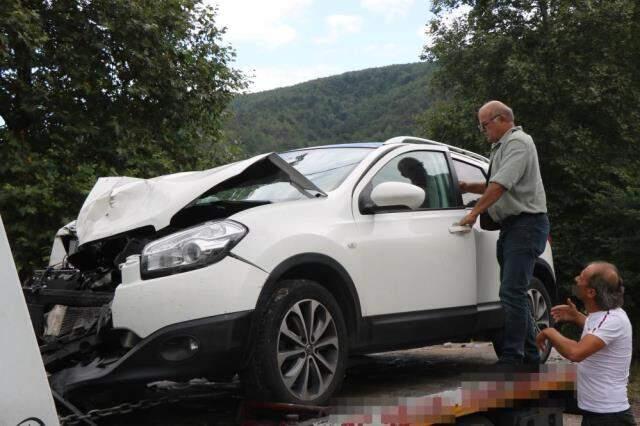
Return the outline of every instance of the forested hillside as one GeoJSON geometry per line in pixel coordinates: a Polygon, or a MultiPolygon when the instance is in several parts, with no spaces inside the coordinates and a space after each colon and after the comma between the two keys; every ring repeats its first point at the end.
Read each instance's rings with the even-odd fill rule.
{"type": "Polygon", "coordinates": [[[415,134],[417,127],[415,117],[431,105],[426,93],[433,66],[427,63],[411,63],[363,70],[315,80],[289,87],[240,96],[233,101],[230,107],[232,115],[226,126],[227,138],[238,141],[248,154],[253,154],[305,146],[347,142],[384,140],[389,137],[407,134],[415,134]]]}

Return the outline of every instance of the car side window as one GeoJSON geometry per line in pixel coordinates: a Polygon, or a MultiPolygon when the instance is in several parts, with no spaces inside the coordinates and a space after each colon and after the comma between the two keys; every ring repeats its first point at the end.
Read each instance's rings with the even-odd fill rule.
{"type": "MultiPolygon", "coordinates": [[[[486,180],[486,177],[482,169],[476,166],[454,159],[453,162],[456,173],[459,180],[472,183],[482,182],[483,184],[486,180]]],[[[481,196],[481,194],[469,193],[464,193],[462,196],[464,206],[467,207],[473,206],[481,196]]]]}
{"type": "Polygon", "coordinates": [[[400,155],[391,160],[381,169],[377,172],[370,183],[369,188],[371,189],[383,182],[399,182],[408,183],[419,187],[425,191],[425,199],[420,208],[427,209],[438,209],[456,207],[453,195],[452,180],[447,161],[444,152],[415,151],[400,155]]]}

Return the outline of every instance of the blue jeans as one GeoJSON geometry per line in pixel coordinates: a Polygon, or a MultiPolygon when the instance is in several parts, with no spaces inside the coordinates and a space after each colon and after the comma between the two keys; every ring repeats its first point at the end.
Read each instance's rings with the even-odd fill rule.
{"type": "Polygon", "coordinates": [[[550,226],[547,214],[522,214],[506,218],[501,223],[501,228],[497,245],[497,257],[500,268],[500,279],[501,283],[499,294],[503,308],[505,321],[503,346],[500,360],[509,363],[540,363],[540,357],[535,343],[534,326],[527,295],[527,289],[533,274],[535,262],[545,248],[550,226]]]}

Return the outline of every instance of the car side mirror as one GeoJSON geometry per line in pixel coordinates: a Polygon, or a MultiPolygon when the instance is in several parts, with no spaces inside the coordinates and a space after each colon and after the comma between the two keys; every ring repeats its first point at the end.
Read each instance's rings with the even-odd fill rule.
{"type": "Polygon", "coordinates": [[[371,193],[371,199],[375,205],[377,211],[381,208],[402,207],[407,207],[411,209],[417,209],[422,205],[425,199],[426,195],[425,191],[421,188],[411,184],[400,182],[385,182],[374,187],[371,193]]]}

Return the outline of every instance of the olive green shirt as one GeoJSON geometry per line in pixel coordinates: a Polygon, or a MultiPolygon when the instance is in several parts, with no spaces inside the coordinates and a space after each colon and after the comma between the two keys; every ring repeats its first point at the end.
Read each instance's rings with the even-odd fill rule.
{"type": "Polygon", "coordinates": [[[546,196],[540,172],[537,151],[532,138],[522,130],[521,126],[516,126],[507,131],[491,148],[491,175],[488,181],[498,183],[506,189],[502,196],[487,210],[494,220],[499,222],[510,216],[526,213],[547,213],[546,196]]]}

